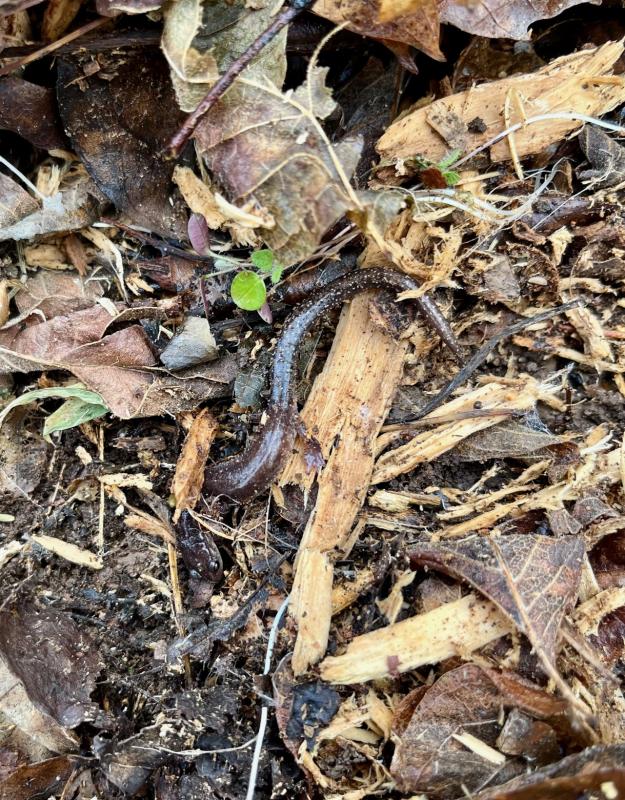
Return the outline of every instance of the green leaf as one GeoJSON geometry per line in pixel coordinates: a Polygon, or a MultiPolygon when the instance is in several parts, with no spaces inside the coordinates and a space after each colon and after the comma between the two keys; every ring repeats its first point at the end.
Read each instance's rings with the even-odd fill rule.
{"type": "Polygon", "coordinates": [[[108,408],[100,403],[88,402],[78,397],[74,397],[67,400],[55,411],[46,419],[43,430],[43,435],[45,436],[57,431],[60,431],[75,427],[83,423],[102,416],[108,412],[108,408]]]}
{"type": "Polygon", "coordinates": [[[254,311],[262,307],[266,300],[266,290],[265,285],[262,279],[257,273],[247,270],[237,273],[231,285],[231,296],[236,305],[245,310],[254,311]]]}
{"type": "Polygon", "coordinates": [[[437,166],[443,171],[455,163],[458,159],[461,153],[460,149],[455,149],[438,162],[437,166]]]}
{"type": "Polygon", "coordinates": [[[32,403],[36,400],[49,398],[53,397],[58,398],[77,398],[88,404],[101,406],[108,411],[103,399],[99,394],[85,388],[81,384],[67,387],[54,387],[26,392],[22,395],[9,403],[0,414],[0,427],[7,416],[14,408],[32,403]]]}
{"type": "Polygon", "coordinates": [[[271,281],[274,285],[279,282],[283,273],[284,267],[281,263],[276,262],[273,267],[271,273],[271,281]]]}
{"type": "Polygon", "coordinates": [[[458,172],[451,170],[444,170],[442,174],[448,186],[454,186],[458,183],[460,179],[460,175],[458,172]]]}
{"type": "Polygon", "coordinates": [[[251,253],[250,258],[253,265],[263,272],[271,272],[274,265],[274,255],[271,249],[261,249],[251,253]]]}

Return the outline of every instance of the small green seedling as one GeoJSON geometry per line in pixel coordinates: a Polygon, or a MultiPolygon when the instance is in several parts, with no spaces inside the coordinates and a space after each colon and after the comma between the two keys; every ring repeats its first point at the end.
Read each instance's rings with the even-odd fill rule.
{"type": "Polygon", "coordinates": [[[259,311],[266,302],[267,294],[264,280],[258,272],[268,275],[273,285],[281,279],[284,268],[275,258],[274,253],[269,249],[253,251],[249,259],[258,271],[245,270],[237,274],[231,284],[231,297],[235,304],[242,309],[250,311],[259,311]]]}
{"type": "Polygon", "coordinates": [[[424,176],[424,185],[431,187],[442,188],[436,184],[437,179],[435,174],[440,173],[440,176],[444,181],[447,187],[453,187],[459,182],[460,176],[458,172],[449,168],[460,158],[461,150],[454,150],[436,163],[420,156],[415,157],[413,161],[415,168],[421,172],[425,172],[429,171],[433,173],[434,183],[427,183],[424,176]]]}
{"type": "Polygon", "coordinates": [[[448,186],[452,187],[458,183],[460,179],[460,174],[454,170],[448,169],[456,162],[457,162],[461,154],[461,151],[456,149],[452,151],[446,156],[438,162],[436,166],[439,168],[448,186]]]}

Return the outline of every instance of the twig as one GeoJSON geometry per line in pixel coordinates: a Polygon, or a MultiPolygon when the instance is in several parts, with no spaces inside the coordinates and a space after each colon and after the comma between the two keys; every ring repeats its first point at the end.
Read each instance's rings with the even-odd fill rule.
{"type": "Polygon", "coordinates": [[[0,163],[1,163],[14,174],[42,201],[46,199],[45,197],[29,179],[6,159],[0,155],[0,163]]]}
{"type": "Polygon", "coordinates": [[[66,44],[73,41],[88,32],[103,26],[111,21],[109,17],[101,17],[93,21],[82,26],[54,42],[39,49],[35,52],[20,58],[11,61],[0,68],[0,77],[8,75],[22,67],[54,52],[66,44]]]}
{"type": "MultiPolygon", "coordinates": [[[[426,404],[415,419],[420,419],[433,411],[457,388],[468,380],[475,371],[486,359],[495,347],[503,340],[519,332],[532,325],[540,323],[582,304],[580,298],[542,312],[528,319],[523,319],[494,335],[477,350],[467,363],[447,385],[431,400],[426,404]]],[[[414,420],[406,420],[407,423],[414,420]]]]}
{"type": "MultiPolygon", "coordinates": [[[[253,800],[255,792],[257,778],[265,732],[268,718],[268,708],[264,704],[261,710],[261,716],[250,772],[246,796],[246,800],[253,800]]],[[[269,675],[271,668],[271,661],[274,647],[280,623],[287,609],[289,601],[289,596],[287,596],[280,607],[273,622],[269,635],[264,665],[263,676],[269,675]]]]}
{"type": "Polygon", "coordinates": [[[293,0],[292,4],[279,13],[274,20],[257,38],[231,65],[212,87],[196,108],[186,119],[181,127],[171,139],[167,147],[170,157],[177,157],[184,146],[195,130],[200,120],[215,104],[250,63],[271,40],[303,10],[312,5],[313,0],[293,0]]]}

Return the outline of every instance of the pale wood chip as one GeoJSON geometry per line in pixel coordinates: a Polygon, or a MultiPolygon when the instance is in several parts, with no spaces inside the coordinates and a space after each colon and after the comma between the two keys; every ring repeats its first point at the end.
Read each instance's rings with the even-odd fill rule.
{"type": "Polygon", "coordinates": [[[103,568],[103,562],[97,555],[89,551],[82,549],[75,545],[51,536],[45,535],[33,535],[29,538],[42,547],[72,563],[94,569],[98,570],[103,568]]]}
{"type": "MultiPolygon", "coordinates": [[[[383,454],[377,460],[371,482],[376,484],[388,481],[415,468],[418,464],[429,462],[458,445],[461,441],[477,431],[491,427],[502,420],[500,415],[472,417],[453,421],[453,416],[474,410],[476,402],[481,404],[482,409],[524,411],[534,407],[540,395],[540,386],[534,379],[526,377],[515,381],[493,382],[466,393],[433,412],[429,417],[452,417],[452,421],[446,422],[431,429],[417,433],[414,438],[404,445],[383,454]]],[[[375,448],[379,453],[397,438],[397,433],[380,435],[375,448]]]]}
{"type": "Polygon", "coordinates": [[[625,587],[611,587],[601,592],[600,592],[579,606],[575,611],[574,616],[574,620],[577,627],[584,636],[598,633],[599,626],[603,618],[608,614],[624,606],[625,606],[625,587]]]}
{"type": "MultiPolygon", "coordinates": [[[[354,521],[364,501],[373,468],[373,443],[381,427],[401,376],[407,343],[396,340],[373,324],[368,311],[370,295],[360,295],[343,311],[331,351],[322,372],[316,380],[302,414],[307,430],[314,434],[327,461],[319,477],[316,505],[309,518],[296,559],[294,582],[289,612],[299,627],[292,665],[298,675],[323,656],[327,644],[332,606],[333,557],[349,550],[359,530],[354,531],[354,521]]],[[[287,464],[279,484],[298,483],[305,491],[311,488],[314,476],[307,472],[303,453],[301,449],[287,464]]]]}
{"type": "Polygon", "coordinates": [[[321,679],[331,683],[351,684],[390,677],[419,667],[425,664],[434,664],[459,653],[469,653],[512,631],[513,626],[490,601],[470,594],[460,599],[443,605],[431,611],[355,638],[342,655],[326,657],[320,665],[321,679]]]}
{"type": "Polygon", "coordinates": [[[205,407],[193,419],[176,465],[176,469],[172,483],[172,491],[176,504],[173,521],[177,522],[184,508],[195,508],[201,493],[204,477],[204,470],[212,442],[218,429],[218,424],[213,414],[205,407]]]}
{"type": "MultiPolygon", "coordinates": [[[[377,144],[378,153],[385,159],[409,158],[421,154],[436,163],[462,140],[458,123],[454,129],[454,144],[440,134],[440,119],[460,119],[464,127],[464,152],[475,149],[506,129],[504,110],[507,94],[513,92],[523,99],[523,108],[510,109],[509,123],[513,124],[538,115],[575,112],[598,117],[625,101],[625,84],[620,75],[614,84],[597,80],[598,76],[610,75],[623,50],[623,42],[607,42],[599,47],[580,51],[558,58],[536,72],[489,82],[441,99],[405,115],[389,126],[377,144]],[[469,131],[468,123],[477,118],[483,121],[483,133],[469,131]]],[[[552,143],[561,141],[568,133],[582,126],[582,120],[550,119],[521,127],[514,135],[514,149],[519,158],[542,151],[552,143]]],[[[491,157],[495,162],[512,158],[509,141],[503,139],[491,147],[491,157]]]]}

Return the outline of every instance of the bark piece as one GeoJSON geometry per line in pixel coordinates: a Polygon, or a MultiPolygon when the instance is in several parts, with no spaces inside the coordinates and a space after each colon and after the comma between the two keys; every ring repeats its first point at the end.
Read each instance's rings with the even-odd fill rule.
{"type": "Polygon", "coordinates": [[[458,653],[467,654],[512,631],[514,627],[491,602],[470,594],[458,600],[443,605],[431,611],[355,638],[342,655],[326,657],[320,666],[321,677],[328,682],[350,684],[394,676],[426,664],[435,664],[458,653]]]}
{"type": "MultiPolygon", "coordinates": [[[[466,151],[477,148],[510,125],[540,114],[567,113],[576,112],[599,117],[625,100],[625,88],[620,81],[613,84],[591,79],[611,75],[616,62],[623,52],[623,42],[609,42],[601,47],[585,50],[558,58],[545,67],[533,73],[493,81],[441,99],[405,115],[390,126],[378,142],[377,149],[382,157],[388,159],[409,158],[419,154],[436,163],[453,148],[434,128],[430,121],[434,114],[437,118],[448,115],[460,117],[466,126],[466,151]],[[503,112],[509,94],[523,99],[521,103],[512,103],[507,121],[503,112]],[[470,123],[477,117],[484,122],[484,131],[472,130],[470,123]]],[[[568,133],[583,125],[581,121],[552,119],[523,127],[514,134],[514,147],[519,157],[540,152],[552,143],[561,141],[568,133]]],[[[510,143],[505,139],[491,147],[491,157],[495,162],[513,158],[510,143]]]]}
{"type": "MultiPolygon", "coordinates": [[[[322,657],[326,647],[331,615],[331,598],[334,556],[349,549],[351,533],[356,515],[363,503],[373,468],[373,444],[383,422],[402,372],[406,345],[374,326],[369,317],[369,295],[363,295],[355,299],[342,314],[330,355],[311,392],[302,414],[307,430],[318,440],[327,463],[320,476],[316,506],[309,519],[299,549],[289,611],[299,626],[293,661],[293,670],[297,674],[322,657]]],[[[305,449],[301,449],[287,465],[281,477],[281,485],[296,483],[306,490],[311,487],[314,476],[307,471],[305,449]]]]}

